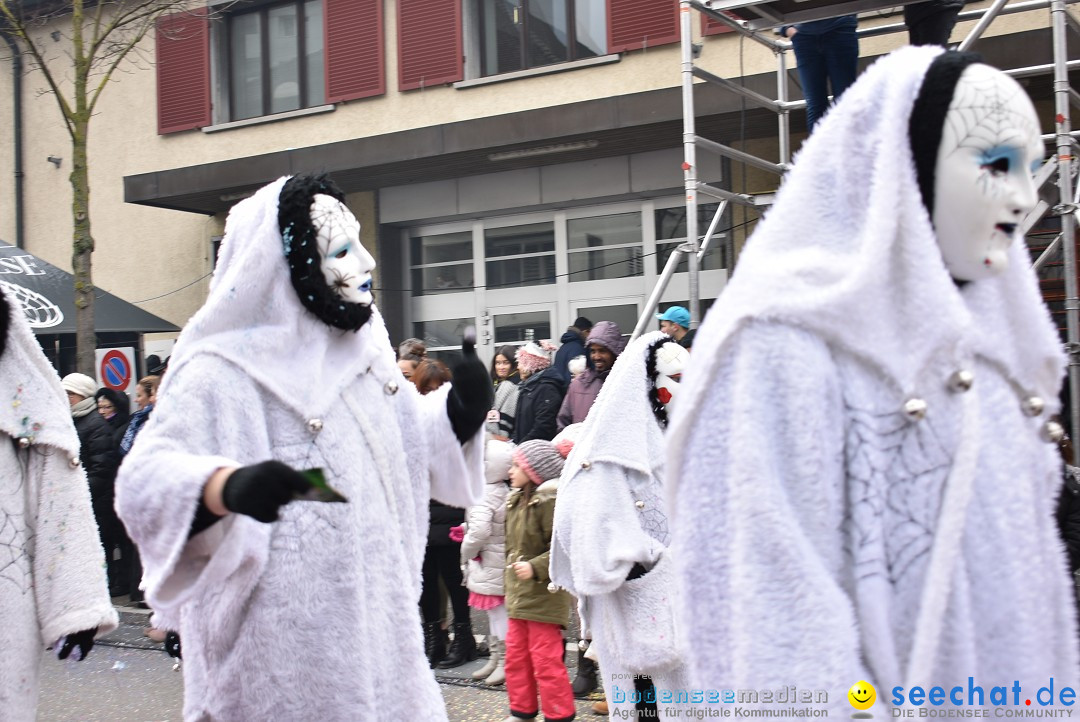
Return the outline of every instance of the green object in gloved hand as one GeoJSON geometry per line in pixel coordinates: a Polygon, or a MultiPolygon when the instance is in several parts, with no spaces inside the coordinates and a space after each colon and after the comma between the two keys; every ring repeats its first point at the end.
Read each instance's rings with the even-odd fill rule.
{"type": "Polygon", "coordinates": [[[294,495],[295,500],[330,502],[348,502],[347,498],[327,483],[324,472],[321,468],[315,468],[302,471],[301,474],[311,483],[313,488],[305,492],[294,495]]]}

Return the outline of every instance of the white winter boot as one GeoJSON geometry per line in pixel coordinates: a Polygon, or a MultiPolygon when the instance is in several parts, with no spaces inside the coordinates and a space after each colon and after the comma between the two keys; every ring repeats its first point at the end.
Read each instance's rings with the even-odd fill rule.
{"type": "Polygon", "coordinates": [[[494,640],[495,649],[491,652],[496,661],[496,665],[492,672],[484,681],[485,684],[491,686],[500,685],[505,683],[505,643],[501,640],[494,640]]]}
{"type": "Polygon", "coordinates": [[[500,653],[499,641],[494,637],[489,635],[489,657],[487,662],[479,669],[471,674],[472,678],[478,680],[484,680],[495,671],[497,665],[500,659],[500,653]]]}

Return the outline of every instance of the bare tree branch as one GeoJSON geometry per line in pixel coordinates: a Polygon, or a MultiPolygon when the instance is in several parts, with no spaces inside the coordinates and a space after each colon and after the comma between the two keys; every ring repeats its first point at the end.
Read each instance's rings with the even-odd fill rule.
{"type": "Polygon", "coordinates": [[[32,38],[21,18],[11,11],[10,0],[0,0],[0,15],[8,24],[15,36],[23,42],[30,54],[36,67],[40,69],[58,102],[65,124],[70,135],[74,138],[74,128],[72,122],[73,113],[69,103],[60,90],[39,48],[32,38]]]}
{"type": "Polygon", "coordinates": [[[75,279],[76,333],[76,364],[79,371],[90,374],[94,372],[95,327],[94,322],[94,289],[92,277],[92,256],[95,246],[91,223],[90,202],[91,192],[88,141],[91,123],[103,91],[115,77],[116,71],[127,72],[123,65],[125,59],[137,63],[145,55],[140,45],[160,17],[199,5],[197,0],[0,0],[0,27],[12,37],[18,47],[12,50],[29,56],[33,69],[40,70],[45,79],[41,92],[54,94],[72,142],[72,170],[69,178],[72,189],[72,266],[75,279]],[[69,43],[60,54],[42,39],[46,33],[55,40],[62,35],[69,43]],[[71,85],[68,96],[61,90],[71,85]]]}

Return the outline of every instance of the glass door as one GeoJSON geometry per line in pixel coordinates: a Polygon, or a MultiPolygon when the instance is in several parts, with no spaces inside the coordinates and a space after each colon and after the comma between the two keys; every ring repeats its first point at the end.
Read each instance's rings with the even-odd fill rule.
{"type": "Polygon", "coordinates": [[[537,304],[491,307],[486,311],[484,332],[485,350],[489,359],[493,357],[496,349],[506,345],[519,346],[529,342],[539,343],[544,340],[552,340],[555,329],[555,303],[538,303],[537,304]]]}

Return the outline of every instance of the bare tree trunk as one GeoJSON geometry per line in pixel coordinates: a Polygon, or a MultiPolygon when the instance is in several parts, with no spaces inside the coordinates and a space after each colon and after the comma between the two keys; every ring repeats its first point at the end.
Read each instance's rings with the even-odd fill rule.
{"type": "Polygon", "coordinates": [[[90,111],[87,100],[87,83],[92,60],[85,52],[83,32],[83,0],[74,0],[72,10],[74,81],[74,108],[70,120],[73,156],[73,168],[70,178],[72,187],[73,243],[72,267],[75,278],[76,334],[76,369],[94,378],[96,341],[94,311],[94,290],[92,276],[92,254],[94,247],[90,217],[90,192],[88,158],[88,136],[90,111]]]}
{"type": "Polygon", "coordinates": [[[92,278],[92,254],[94,247],[89,210],[90,192],[87,157],[87,123],[76,122],[75,138],[73,144],[73,168],[70,178],[73,191],[72,207],[74,223],[72,264],[75,280],[77,370],[92,377],[95,375],[95,358],[96,340],[94,314],[94,288],[92,278]]]}

